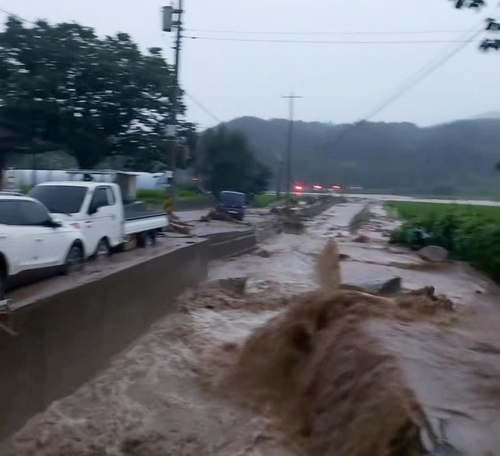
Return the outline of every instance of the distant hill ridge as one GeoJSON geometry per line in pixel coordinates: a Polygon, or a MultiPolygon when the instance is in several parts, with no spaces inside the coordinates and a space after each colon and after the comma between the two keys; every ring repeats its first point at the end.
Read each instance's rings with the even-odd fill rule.
{"type": "MultiPolygon", "coordinates": [[[[500,117],[491,119],[482,118],[457,121],[430,127],[419,127],[410,123],[367,122],[360,125],[322,123],[296,121],[294,131],[294,146],[293,175],[299,180],[329,184],[337,181],[345,185],[359,185],[372,190],[429,195],[500,196],[500,173],[494,168],[500,160],[500,117]]],[[[285,150],[288,121],[281,119],[265,120],[253,117],[240,117],[225,124],[230,127],[236,128],[246,133],[258,156],[271,166],[276,167],[280,156],[285,150]]]]}
{"type": "Polygon", "coordinates": [[[493,111],[485,113],[472,117],[472,119],[500,119],[500,111],[493,111]]]}

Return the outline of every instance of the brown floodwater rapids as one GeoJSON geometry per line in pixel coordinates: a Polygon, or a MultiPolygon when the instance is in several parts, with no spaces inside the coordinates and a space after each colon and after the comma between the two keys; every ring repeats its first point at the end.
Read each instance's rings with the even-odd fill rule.
{"type": "MultiPolygon", "coordinates": [[[[422,455],[421,445],[432,446],[425,426],[430,426],[439,438],[441,427],[448,442],[460,453],[442,453],[478,456],[500,455],[500,295],[498,287],[466,265],[451,263],[431,266],[407,251],[387,247],[382,231],[395,225],[378,205],[373,207],[374,218],[361,230],[370,242],[356,244],[348,231],[349,221],[364,205],[350,203],[334,207],[310,223],[306,234],[297,236],[283,234],[263,243],[266,255],[253,254],[212,264],[211,279],[239,276],[250,277],[245,296],[217,288],[203,288],[186,292],[179,300],[179,311],[162,321],[110,363],[110,367],[71,395],[54,402],[0,446],[0,455],[101,456],[213,455],[230,456],[336,455],[341,456],[422,455]],[[400,276],[406,289],[436,288],[393,300],[351,291],[317,290],[315,264],[322,261],[318,254],[333,237],[346,259],[341,263],[342,281],[349,284],[400,276]]],[[[330,274],[335,277],[335,261],[330,274]]]]}

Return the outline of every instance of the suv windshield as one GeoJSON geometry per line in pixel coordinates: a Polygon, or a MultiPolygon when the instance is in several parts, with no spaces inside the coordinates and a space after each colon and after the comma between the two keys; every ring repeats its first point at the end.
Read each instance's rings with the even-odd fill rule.
{"type": "Polygon", "coordinates": [[[243,206],[245,203],[245,194],[236,192],[228,192],[224,191],[226,192],[221,192],[221,200],[223,204],[230,205],[234,205],[243,206]]]}
{"type": "Polygon", "coordinates": [[[87,191],[87,187],[81,186],[67,186],[56,185],[52,186],[39,186],[34,188],[29,192],[29,196],[38,200],[46,206],[50,213],[71,214],[80,212],[87,191]]]}

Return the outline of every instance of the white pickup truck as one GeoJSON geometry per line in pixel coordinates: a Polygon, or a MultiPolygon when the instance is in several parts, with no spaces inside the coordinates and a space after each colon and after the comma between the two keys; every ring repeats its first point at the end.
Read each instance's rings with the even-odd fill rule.
{"type": "Polygon", "coordinates": [[[153,211],[148,211],[142,203],[123,204],[121,189],[119,185],[112,183],[77,181],[67,182],[51,182],[39,184],[30,191],[29,196],[42,202],[55,218],[68,222],[76,228],[80,229],[84,235],[87,257],[94,256],[109,256],[113,249],[119,248],[132,239],[139,248],[155,242],[157,234],[168,225],[168,218],[165,212],[153,211]]]}

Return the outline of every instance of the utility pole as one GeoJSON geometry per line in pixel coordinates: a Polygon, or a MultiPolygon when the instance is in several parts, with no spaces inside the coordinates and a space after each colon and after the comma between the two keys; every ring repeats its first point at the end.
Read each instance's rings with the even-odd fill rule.
{"type": "Polygon", "coordinates": [[[276,172],[277,179],[275,180],[277,181],[276,194],[277,199],[281,198],[282,185],[283,177],[283,168],[284,162],[282,153],[281,152],[277,158],[278,160],[277,174],[276,172]]]}
{"type": "Polygon", "coordinates": [[[168,161],[171,169],[172,175],[165,205],[165,209],[167,213],[171,214],[173,210],[175,194],[175,175],[177,151],[179,147],[178,142],[178,117],[180,92],[179,74],[182,34],[183,28],[182,17],[184,12],[183,7],[183,0],[178,0],[178,9],[168,6],[163,8],[163,32],[171,32],[173,28],[176,28],[176,40],[174,48],[175,52],[174,77],[174,88],[171,99],[171,115],[166,128],[166,135],[171,141],[171,148],[168,161]],[[178,16],[174,22],[173,15],[178,16]]]}
{"type": "Polygon", "coordinates": [[[289,125],[287,142],[286,157],[286,188],[287,202],[290,203],[290,197],[292,182],[292,154],[293,138],[294,116],[294,108],[295,100],[304,97],[294,95],[293,91],[287,96],[282,96],[282,98],[289,100],[289,125]]]}

